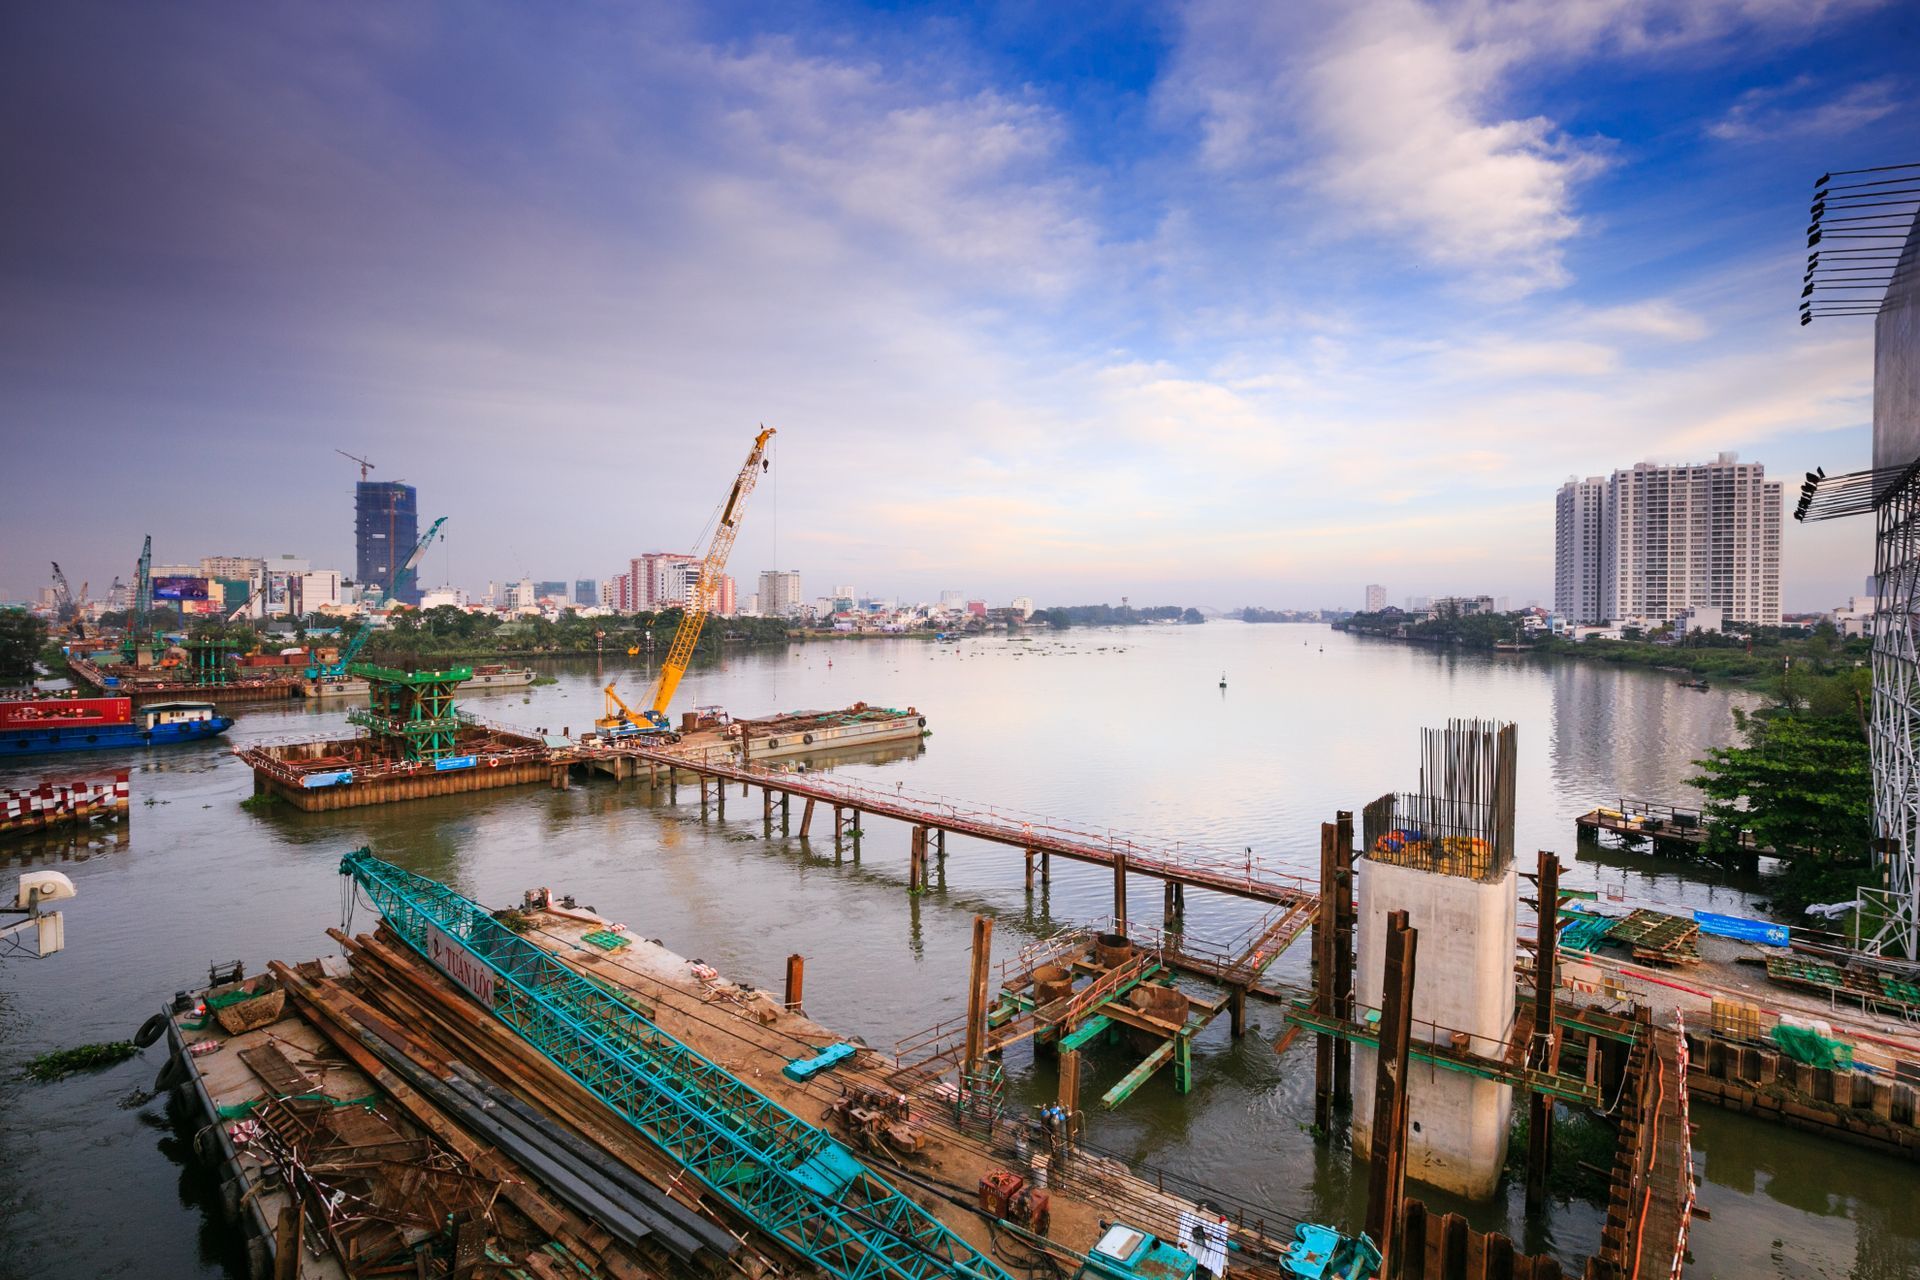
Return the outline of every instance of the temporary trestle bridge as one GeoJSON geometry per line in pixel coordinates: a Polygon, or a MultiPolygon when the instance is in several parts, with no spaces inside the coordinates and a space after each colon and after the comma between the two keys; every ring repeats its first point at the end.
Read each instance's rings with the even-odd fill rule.
{"type": "Polygon", "coordinates": [[[833,810],[835,845],[848,838],[858,851],[864,814],[905,822],[914,829],[914,888],[923,887],[927,851],[942,857],[948,832],[1024,851],[1030,884],[1037,864],[1042,880],[1049,878],[1051,857],[1113,868],[1116,882],[1115,917],[1126,919],[1123,877],[1130,872],[1162,880],[1168,889],[1169,906],[1176,906],[1185,888],[1200,888],[1256,901],[1311,908],[1318,892],[1311,879],[1268,865],[1263,858],[1138,837],[1059,819],[879,788],[767,766],[689,759],[667,748],[625,743],[572,748],[565,760],[626,778],[643,775],[674,793],[684,780],[699,785],[703,805],[716,804],[724,817],[726,786],[762,789],[764,816],[770,824],[777,806],[783,829],[790,827],[792,798],[804,801],[799,835],[809,837],[816,805],[833,810]]]}

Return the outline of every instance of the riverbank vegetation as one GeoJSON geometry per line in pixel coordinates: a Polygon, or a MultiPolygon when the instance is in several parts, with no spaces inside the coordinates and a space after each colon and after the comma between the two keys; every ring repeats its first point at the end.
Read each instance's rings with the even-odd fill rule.
{"type": "Polygon", "coordinates": [[[1501,649],[1586,661],[1668,670],[1709,681],[1772,682],[1786,672],[1796,676],[1825,677],[1866,665],[1871,641],[1840,636],[1831,623],[1822,622],[1811,630],[1757,627],[1739,633],[1699,632],[1671,639],[1663,629],[1645,635],[1629,629],[1621,640],[1593,638],[1581,641],[1524,630],[1524,613],[1446,614],[1431,619],[1394,612],[1356,614],[1335,628],[1418,644],[1489,651],[1501,649]]]}
{"type": "Polygon", "coordinates": [[[1708,800],[1703,812],[1708,838],[1704,851],[1709,857],[1738,854],[1738,833],[1744,826],[1760,845],[1773,847],[1781,863],[1775,886],[1776,906],[1797,915],[1812,903],[1850,900],[1871,874],[1868,856],[1872,834],[1871,773],[1866,706],[1871,693],[1869,672],[1861,669],[1822,675],[1782,671],[1771,705],[1749,714],[1736,707],[1734,715],[1741,743],[1711,750],[1695,764],[1701,772],[1689,780],[1708,800]]]}
{"type": "Polygon", "coordinates": [[[1207,619],[1197,608],[1174,605],[1150,606],[1136,608],[1126,605],[1116,607],[1106,604],[1058,607],[1036,610],[1028,620],[1031,624],[1063,629],[1074,626],[1119,626],[1174,622],[1186,624],[1203,624],[1207,619]]]}

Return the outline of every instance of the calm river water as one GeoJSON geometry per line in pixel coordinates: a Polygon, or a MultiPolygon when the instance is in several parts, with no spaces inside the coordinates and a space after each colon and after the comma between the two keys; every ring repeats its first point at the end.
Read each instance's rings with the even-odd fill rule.
{"type": "MultiPolygon", "coordinates": [[[[44,1086],[21,1080],[20,1064],[48,1048],[128,1036],[175,989],[203,982],[209,961],[309,958],[331,949],[323,931],[343,918],[338,857],[358,845],[498,906],[549,884],[741,979],[777,988],[787,953],[806,954],[808,1012],[879,1047],[962,1010],[971,915],[995,915],[997,957],[1055,926],[1107,913],[1111,878],[1099,869],[1057,865],[1050,894],[1029,900],[1011,852],[951,840],[943,880],[919,900],[905,894],[908,831],[871,820],[861,863],[834,862],[830,844],[762,839],[757,796],[720,825],[601,779],[562,793],[533,788],[323,815],[241,810],[251,779],[227,746],[340,730],[341,710],[246,712],[226,746],[68,758],[59,766],[134,767],[134,813],[125,838],[83,846],[6,846],[4,892],[26,866],[58,867],[76,881],[63,955],[0,964],[0,1277],[217,1276],[233,1267],[233,1242],[202,1207],[207,1190],[159,1105],[123,1109],[129,1091],[151,1084],[158,1057],[44,1086]]],[[[1574,815],[1622,796],[1685,801],[1689,760],[1732,737],[1731,710],[1749,695],[1678,688],[1670,676],[1577,663],[1440,654],[1309,626],[1209,625],[1088,631],[1017,641],[814,643],[731,654],[688,675],[678,705],[719,703],[740,714],[869,703],[920,708],[934,731],[921,751],[887,763],[845,765],[851,777],[1257,854],[1314,873],[1320,821],[1417,780],[1417,729],[1458,715],[1509,718],[1520,726],[1519,847],[1559,849],[1575,886],[1596,886],[1628,902],[1751,912],[1761,887],[1741,878],[1575,845],[1574,815]]],[[[1920,1274],[1920,1178],[1903,1165],[1701,1107],[1696,1112],[1706,1220],[1694,1227],[1695,1276],[1909,1276],[1920,1274]]],[[[1180,1098],[1165,1072],[1115,1113],[1094,1113],[1093,1142],[1289,1216],[1358,1222],[1365,1185],[1344,1154],[1311,1141],[1311,1037],[1277,1057],[1278,1010],[1253,1005],[1251,1034],[1234,1044],[1221,1018],[1197,1044],[1195,1091],[1180,1098]]],[[[636,694],[647,684],[643,661],[622,655],[601,673],[590,659],[553,664],[557,685],[470,699],[470,710],[503,723],[580,731],[597,714],[608,675],[636,694]]],[[[1524,1223],[1517,1193],[1467,1210],[1481,1224],[1573,1261],[1595,1248],[1603,1211],[1584,1201],[1555,1205],[1541,1225],[1524,1223]]],[[[1190,895],[1188,932],[1225,939],[1250,920],[1246,906],[1190,895]]],[[[1095,1097],[1127,1070],[1127,1058],[1104,1051],[1086,1064],[1083,1091],[1095,1097]]],[[[1024,1057],[1008,1062],[1033,1097],[1051,1092],[1024,1057]]],[[[1136,916],[1158,910],[1153,884],[1134,889],[1136,916]]],[[[1281,960],[1282,976],[1303,976],[1305,946],[1281,960]]],[[[41,772],[14,766],[0,786],[41,772]]]]}

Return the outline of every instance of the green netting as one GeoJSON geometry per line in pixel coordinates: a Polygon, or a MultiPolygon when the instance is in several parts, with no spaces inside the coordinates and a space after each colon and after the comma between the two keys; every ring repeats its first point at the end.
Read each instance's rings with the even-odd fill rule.
{"type": "Polygon", "coordinates": [[[1853,1064],[1853,1051],[1850,1045],[1822,1036],[1810,1029],[1782,1023],[1772,1028],[1771,1037],[1782,1052],[1795,1061],[1821,1069],[1851,1070],[1853,1064]]]}
{"type": "Polygon", "coordinates": [[[336,1107],[362,1106],[371,1109],[378,1100],[378,1093],[372,1093],[352,1099],[340,1099],[321,1093],[310,1093],[295,1095],[283,1095],[273,1098],[262,1097],[239,1103],[220,1106],[215,1110],[220,1120],[233,1120],[246,1117],[257,1107],[269,1101],[299,1100],[324,1102],[336,1107]]]}
{"type": "Polygon", "coordinates": [[[270,991],[253,991],[241,989],[207,996],[204,1001],[206,1012],[199,1018],[180,1023],[181,1029],[189,1031],[204,1030],[214,1024],[214,1016],[219,1010],[270,994],[270,991]]]}
{"type": "Polygon", "coordinates": [[[629,945],[628,941],[618,933],[605,930],[597,930],[583,935],[582,941],[600,948],[610,951],[629,945]]]}

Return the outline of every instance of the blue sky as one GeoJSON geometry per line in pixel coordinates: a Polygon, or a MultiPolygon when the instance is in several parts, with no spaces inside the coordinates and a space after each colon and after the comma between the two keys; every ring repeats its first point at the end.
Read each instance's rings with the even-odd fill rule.
{"type": "MultiPolygon", "coordinates": [[[[1920,158],[1914,10],[1845,0],[1425,4],[1358,0],[1343,4],[670,5],[61,5],[0,10],[0,404],[10,483],[0,511],[0,598],[36,590],[51,558],[99,585],[127,569],[149,531],[161,560],[285,552],[351,568],[351,450],[421,487],[422,512],[450,517],[425,579],[607,576],[640,551],[691,546],[763,420],[781,433],[732,568],[800,567],[814,592],[837,583],[924,599],[946,587],[1002,598],[1351,606],[1371,580],[1399,596],[1474,591],[1551,598],[1553,490],[1568,475],[1738,451],[1787,479],[1866,464],[1871,385],[1870,321],[1795,322],[1810,183],[1821,171],[1920,158]]],[[[1870,569],[1869,530],[1844,523],[1784,530],[1787,608],[1838,604],[1870,569]]]]}

